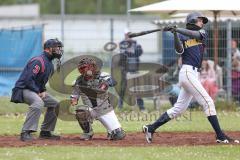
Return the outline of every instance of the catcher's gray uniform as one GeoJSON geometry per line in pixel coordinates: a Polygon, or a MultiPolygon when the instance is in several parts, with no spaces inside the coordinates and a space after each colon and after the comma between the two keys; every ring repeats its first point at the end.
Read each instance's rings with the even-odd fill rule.
{"type": "Polygon", "coordinates": [[[100,85],[104,84],[108,86],[112,86],[114,85],[111,76],[105,73],[98,73],[95,77],[94,79],[89,80],[85,80],[83,76],[82,75],[78,77],[75,83],[73,91],[71,97],[71,99],[77,99],[77,100],[81,97],[83,103],[85,107],[83,107],[77,108],[76,113],[76,117],[84,133],[83,136],[84,139],[91,139],[93,134],[92,130],[91,125],[92,120],[95,119],[99,120],[104,126],[107,130],[108,134],[108,138],[114,140],[122,139],[126,136],[124,132],[121,128],[121,126],[117,118],[113,109],[113,107],[110,103],[109,96],[107,90],[100,89],[100,85]]]}

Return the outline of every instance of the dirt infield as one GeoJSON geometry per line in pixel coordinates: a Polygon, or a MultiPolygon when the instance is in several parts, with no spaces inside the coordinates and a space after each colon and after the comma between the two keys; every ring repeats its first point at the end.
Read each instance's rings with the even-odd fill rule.
{"type": "MultiPolygon", "coordinates": [[[[70,145],[77,146],[119,146],[119,147],[126,146],[140,147],[153,146],[182,146],[205,145],[216,145],[215,140],[214,133],[204,132],[159,132],[154,134],[154,138],[153,143],[149,144],[145,141],[144,134],[142,133],[128,133],[124,140],[118,141],[108,141],[105,134],[95,134],[92,140],[86,141],[80,139],[80,135],[62,135],[60,140],[43,140],[37,139],[30,142],[23,142],[19,140],[19,136],[0,136],[0,147],[14,147],[37,146],[48,146],[53,145],[66,146],[70,145]]],[[[226,132],[229,136],[233,138],[240,139],[240,131],[236,132],[226,132]]],[[[239,143],[235,145],[240,145],[239,143]]]]}

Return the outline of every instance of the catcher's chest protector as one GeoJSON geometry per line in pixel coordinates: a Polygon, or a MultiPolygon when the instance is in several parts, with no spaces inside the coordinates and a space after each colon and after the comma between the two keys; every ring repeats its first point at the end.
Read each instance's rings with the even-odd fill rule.
{"type": "Polygon", "coordinates": [[[83,103],[91,108],[95,108],[94,109],[96,113],[96,117],[98,117],[113,110],[113,108],[110,103],[109,99],[108,92],[99,88],[104,81],[103,79],[99,78],[94,78],[96,79],[86,81],[83,77],[80,77],[80,80],[78,81],[79,91],[79,95],[81,96],[83,103]]]}

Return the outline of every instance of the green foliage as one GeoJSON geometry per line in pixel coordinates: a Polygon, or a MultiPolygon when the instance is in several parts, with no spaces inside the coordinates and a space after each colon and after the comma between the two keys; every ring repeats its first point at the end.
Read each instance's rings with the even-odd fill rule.
{"type": "Polygon", "coordinates": [[[17,0],[1,0],[0,3],[2,5],[8,5],[17,4],[17,0]]]}
{"type": "Polygon", "coordinates": [[[127,7],[126,6],[126,1],[122,0],[117,0],[119,1],[113,0],[103,0],[102,3],[103,1],[102,6],[102,13],[105,14],[126,14],[127,7]]]}
{"type": "MultiPolygon", "coordinates": [[[[221,100],[217,100],[215,103],[216,110],[219,111],[239,111],[240,107],[239,108],[239,104],[234,101],[229,102],[227,101],[221,100]]],[[[191,109],[194,111],[201,111],[202,109],[202,107],[197,104],[198,105],[194,106],[195,107],[191,109]]]]}
{"type": "Polygon", "coordinates": [[[60,14],[61,12],[61,7],[60,0],[43,0],[45,1],[41,0],[33,0],[36,2],[40,4],[40,13],[43,14],[60,14]]]}
{"type": "MultiPolygon", "coordinates": [[[[127,0],[65,0],[65,10],[66,14],[126,14],[127,6],[127,0]]],[[[40,10],[41,14],[60,14],[61,8],[60,6],[61,0],[0,0],[0,5],[7,5],[20,4],[39,3],[40,5],[40,10]]],[[[159,2],[159,0],[131,0],[131,8],[141,7],[142,6],[157,2],[159,2]]]]}
{"type": "Polygon", "coordinates": [[[160,2],[164,0],[134,0],[132,1],[133,5],[132,3],[132,8],[140,7],[145,5],[149,5],[150,4],[160,2]]]}
{"type": "Polygon", "coordinates": [[[96,12],[96,6],[97,8],[96,0],[71,0],[69,1],[65,1],[66,6],[65,7],[65,12],[68,14],[95,14],[96,12]]]}
{"type": "Polygon", "coordinates": [[[239,104],[235,103],[237,102],[231,101],[233,102],[221,101],[216,101],[215,103],[217,111],[218,110],[224,110],[233,111],[237,111],[239,108],[239,104]]]}

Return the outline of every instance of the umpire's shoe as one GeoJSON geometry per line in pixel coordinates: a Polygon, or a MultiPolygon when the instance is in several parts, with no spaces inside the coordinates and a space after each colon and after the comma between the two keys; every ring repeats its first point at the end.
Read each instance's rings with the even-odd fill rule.
{"type": "Polygon", "coordinates": [[[143,129],[143,133],[145,133],[145,137],[147,142],[150,143],[152,142],[153,134],[152,132],[149,132],[149,126],[148,125],[144,125],[142,129],[143,129]]]}
{"type": "Polygon", "coordinates": [[[39,137],[41,139],[57,140],[60,140],[60,136],[52,134],[50,131],[41,131],[39,137]]]}
{"type": "Polygon", "coordinates": [[[33,140],[33,136],[31,135],[31,131],[23,131],[20,136],[20,140],[23,141],[32,141],[33,140]]]}

